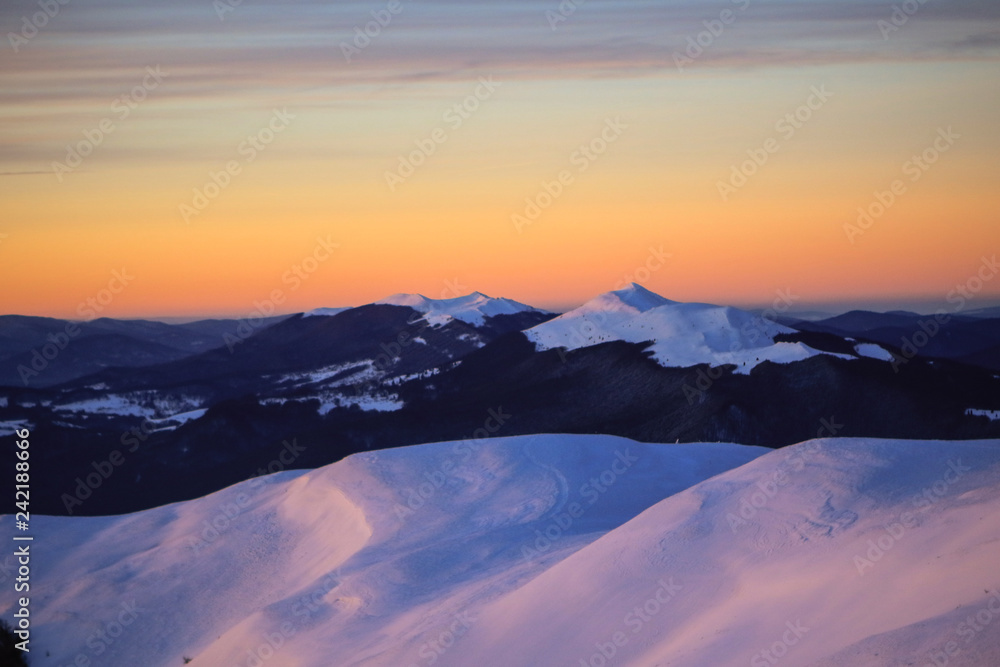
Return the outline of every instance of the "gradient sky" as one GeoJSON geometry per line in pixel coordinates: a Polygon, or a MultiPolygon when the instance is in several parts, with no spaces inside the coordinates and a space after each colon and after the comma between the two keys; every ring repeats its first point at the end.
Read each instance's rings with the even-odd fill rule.
{"type": "MultiPolygon", "coordinates": [[[[181,0],[171,2],[70,0],[45,18],[37,1],[7,0],[0,11],[0,242],[0,312],[76,318],[80,304],[103,293],[116,269],[133,277],[100,313],[118,317],[247,315],[277,290],[283,312],[369,302],[399,291],[451,297],[473,289],[559,310],[635,279],[671,299],[743,305],[771,303],[778,290],[792,291],[802,307],[827,303],[942,304],[957,284],[965,284],[1000,247],[1000,5],[994,0],[930,0],[891,33],[893,2],[754,0],[637,2],[589,0],[561,19],[559,0],[417,0],[350,2],[181,0]],[[445,139],[412,175],[391,188],[385,175],[436,131],[445,139]],[[722,197],[718,183],[767,144],[776,149],[742,187],[722,197]],[[569,174],[561,193],[526,227],[511,221],[563,171],[569,174]],[[181,211],[232,160],[240,170],[196,216],[181,211]],[[859,235],[846,228],[898,179],[905,190],[859,235]],[[374,12],[392,19],[366,47],[346,58],[342,48],[374,12]],[[808,102],[814,88],[831,93],[792,128],[781,120],[808,102]],[[245,141],[269,125],[282,128],[252,160],[245,141]],[[704,48],[680,71],[674,60],[700,32],[704,48]],[[614,140],[593,161],[578,151],[603,133],[614,140]],[[89,153],[71,172],[56,171],[80,142],[89,153]],[[312,263],[320,240],[338,245],[328,260],[312,263]],[[924,171],[907,162],[927,149],[937,160],[924,171]],[[477,108],[461,117],[448,110],[464,101],[477,108]],[[950,128],[951,142],[934,141],[950,128]]],[[[1000,297],[1000,277],[986,282],[969,307],[994,305],[1000,297]]]]}

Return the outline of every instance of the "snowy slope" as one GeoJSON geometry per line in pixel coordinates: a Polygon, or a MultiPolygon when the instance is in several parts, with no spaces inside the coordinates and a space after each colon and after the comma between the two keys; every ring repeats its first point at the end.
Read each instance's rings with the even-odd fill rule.
{"type": "MultiPolygon", "coordinates": [[[[544,312],[532,307],[507,298],[492,298],[477,291],[467,295],[448,299],[432,299],[419,294],[411,294],[403,293],[395,294],[375,302],[376,304],[406,306],[426,315],[431,325],[444,325],[453,318],[477,327],[482,326],[487,318],[499,315],[508,315],[531,311],[544,312]]],[[[319,308],[303,313],[303,317],[324,316],[332,316],[350,309],[345,307],[336,308],[319,308]]]]}
{"type": "Polygon", "coordinates": [[[328,317],[333,316],[350,309],[350,307],[323,307],[315,309],[303,313],[303,317],[328,317]]]}
{"type": "Polygon", "coordinates": [[[894,361],[893,355],[882,347],[873,343],[860,343],[854,346],[855,351],[858,355],[874,359],[890,362],[894,361]]]}
{"type": "Polygon", "coordinates": [[[464,296],[447,299],[433,299],[417,294],[396,294],[375,303],[382,304],[407,306],[425,314],[428,322],[435,326],[445,324],[453,318],[477,327],[482,326],[487,318],[499,315],[510,315],[528,311],[543,312],[532,307],[507,298],[491,298],[477,291],[464,296]]]}
{"type": "Polygon", "coordinates": [[[702,364],[718,365],[734,364],[738,373],[749,373],[752,368],[763,361],[786,363],[825,353],[798,342],[774,342],[774,336],[783,333],[795,333],[792,329],[740,309],[697,303],[680,303],[668,300],[636,284],[602,295],[573,310],[524,332],[541,350],[561,347],[576,349],[615,340],[637,343],[653,341],[650,350],[658,364],[669,367],[686,367],[702,364]]]}
{"type": "MultiPolygon", "coordinates": [[[[649,445],[610,436],[535,436],[436,444],[366,453],[308,473],[291,472],[245,482],[204,498],[115,518],[33,517],[35,548],[32,604],[37,646],[53,655],[39,664],[68,665],[80,654],[103,665],[181,666],[183,656],[194,657],[193,666],[247,665],[247,650],[280,642],[284,622],[288,643],[270,665],[350,665],[389,650],[399,659],[378,658],[374,664],[397,665],[416,661],[426,634],[459,612],[511,590],[559,559],[676,491],[754,458],[767,450],[735,445],[649,445]],[[547,530],[570,502],[586,507],[551,548],[537,558],[525,557],[520,548],[535,541],[534,529],[547,530]],[[132,600],[143,611],[109,647],[100,636],[132,600]]],[[[0,588],[0,615],[9,616],[13,587],[0,588]]]]}
{"type": "Polygon", "coordinates": [[[1000,665],[1000,442],[918,442],[838,439],[813,441],[773,453],[661,502],[632,521],[586,547],[481,612],[481,620],[453,650],[454,664],[489,664],[501,650],[506,664],[601,665],[602,649],[621,665],[752,665],[844,665],[924,665],[955,641],[948,665],[1000,665]],[[984,609],[978,633],[962,622],[984,609]]]}
{"type": "MultiPolygon", "coordinates": [[[[116,518],[33,518],[33,664],[64,666],[81,655],[101,665],[190,665],[384,666],[673,665],[924,665],[950,647],[949,665],[1000,665],[1000,441],[928,442],[840,439],[818,440],[775,451],[721,444],[647,445],[609,436],[528,436],[427,445],[361,454],[312,472],[290,472],[252,480],[200,499],[116,518]]],[[[10,616],[11,587],[0,589],[0,614],[10,616]]]]}

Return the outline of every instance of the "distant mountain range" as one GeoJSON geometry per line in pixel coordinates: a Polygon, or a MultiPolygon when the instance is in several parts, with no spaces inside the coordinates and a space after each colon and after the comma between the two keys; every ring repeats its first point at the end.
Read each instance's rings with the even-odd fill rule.
{"type": "MultiPolygon", "coordinates": [[[[100,318],[84,322],[14,315],[0,316],[0,385],[42,387],[52,386],[80,378],[111,367],[135,368],[178,360],[221,346],[226,333],[235,335],[239,323],[231,320],[206,320],[182,324],[168,324],[155,321],[100,318]]],[[[258,326],[267,326],[285,318],[278,317],[263,319],[258,326]]]]}
{"type": "Polygon", "coordinates": [[[900,311],[881,313],[854,311],[823,320],[810,322],[800,321],[790,323],[800,330],[824,332],[844,337],[852,337],[885,345],[899,351],[929,359],[947,359],[1000,372],[1000,309],[984,309],[956,314],[926,315],[900,311]]]}
{"type": "Polygon", "coordinates": [[[1000,319],[953,317],[928,334],[928,317],[904,313],[851,313],[820,321],[776,321],[731,307],[673,302],[636,284],[598,297],[562,316],[478,293],[443,301],[405,293],[356,308],[332,308],[254,322],[217,320],[178,325],[136,321],[96,320],[84,323],[14,316],[0,317],[0,435],[28,422],[45,448],[37,452],[37,512],[99,514],[136,510],[203,495],[268,469],[283,451],[299,447],[295,467],[319,467],[357,452],[425,442],[551,432],[609,434],[650,442],[727,441],[778,447],[822,435],[960,439],[1000,437],[1000,381],[996,359],[1000,319]],[[100,476],[113,456],[112,474],[100,476]],[[24,367],[36,372],[24,381],[24,367]]]}

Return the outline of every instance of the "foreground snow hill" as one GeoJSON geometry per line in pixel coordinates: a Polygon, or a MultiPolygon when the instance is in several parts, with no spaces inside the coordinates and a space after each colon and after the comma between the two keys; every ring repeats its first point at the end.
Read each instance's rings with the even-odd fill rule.
{"type": "MultiPolygon", "coordinates": [[[[814,440],[777,451],[726,444],[653,445],[615,437],[546,435],[434,444],[359,454],[321,469],[253,479],[200,499],[119,517],[35,518],[32,569],[33,665],[166,665],[316,666],[339,665],[571,666],[838,665],[1000,665],[1000,441],[943,442],[849,439],[814,440]]],[[[0,591],[0,614],[9,618],[14,602],[10,586],[0,591]]]]}

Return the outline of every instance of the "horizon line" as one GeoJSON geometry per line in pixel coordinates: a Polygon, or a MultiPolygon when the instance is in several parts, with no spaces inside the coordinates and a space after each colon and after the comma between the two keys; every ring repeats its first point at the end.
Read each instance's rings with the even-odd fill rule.
{"type": "MultiPolygon", "coordinates": [[[[956,309],[939,297],[868,298],[803,301],[779,310],[779,315],[788,316],[822,315],[833,317],[853,311],[862,311],[880,313],[905,312],[921,315],[931,315],[942,312],[955,315],[1000,307],[1000,295],[979,295],[964,307],[956,309]]],[[[0,313],[0,317],[32,317],[82,323],[105,319],[120,321],[151,321],[169,324],[181,324],[210,320],[227,320],[238,321],[250,318],[287,318],[321,309],[353,309],[368,305],[376,305],[378,301],[400,294],[419,294],[404,292],[396,292],[381,299],[364,303],[343,305],[319,305],[309,309],[264,313],[256,306],[248,311],[221,311],[165,315],[161,314],[107,315],[85,318],[62,317],[55,315],[30,314],[10,312],[0,313]]],[[[736,308],[749,311],[764,311],[774,307],[773,302],[733,302],[692,300],[679,303],[703,303],[736,308]]],[[[573,304],[566,303],[543,305],[532,304],[512,297],[489,297],[487,298],[507,298],[536,309],[560,315],[580,307],[589,300],[573,304]]],[[[482,292],[474,289],[454,299],[482,292]]],[[[447,300],[424,297],[432,301],[447,300]]]]}

